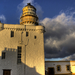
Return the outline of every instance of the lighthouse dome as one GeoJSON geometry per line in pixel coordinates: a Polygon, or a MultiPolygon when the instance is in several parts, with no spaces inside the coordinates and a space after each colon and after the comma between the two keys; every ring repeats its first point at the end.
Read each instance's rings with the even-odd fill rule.
{"type": "Polygon", "coordinates": [[[27,4],[22,10],[23,12],[21,17],[20,18],[20,24],[29,25],[37,25],[38,24],[38,20],[37,22],[38,18],[36,14],[36,8],[29,3],[27,3],[27,4]]]}

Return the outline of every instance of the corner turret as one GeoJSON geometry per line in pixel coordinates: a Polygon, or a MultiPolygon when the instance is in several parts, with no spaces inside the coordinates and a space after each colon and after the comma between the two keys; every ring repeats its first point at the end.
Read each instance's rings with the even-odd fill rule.
{"type": "Polygon", "coordinates": [[[0,31],[3,30],[4,26],[3,22],[2,24],[0,20],[0,31]]]}

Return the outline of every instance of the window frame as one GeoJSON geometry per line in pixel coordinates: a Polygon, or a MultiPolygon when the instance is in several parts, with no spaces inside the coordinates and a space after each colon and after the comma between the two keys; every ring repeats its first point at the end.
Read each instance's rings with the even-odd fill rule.
{"type": "Polygon", "coordinates": [[[6,73],[10,73],[8,74],[11,75],[11,69],[3,69],[3,75],[6,75],[6,73]]]}
{"type": "Polygon", "coordinates": [[[26,32],[26,37],[30,36],[29,35],[29,32],[26,32]]]}
{"type": "Polygon", "coordinates": [[[11,37],[14,37],[14,31],[11,31],[11,37]]]}
{"type": "Polygon", "coordinates": [[[57,66],[57,71],[60,72],[61,72],[61,65],[58,65],[57,66]],[[60,70],[58,70],[58,66],[59,66],[59,68],[60,70]]]}
{"type": "Polygon", "coordinates": [[[70,71],[70,66],[71,65],[66,65],[66,69],[67,71],[70,71]],[[69,70],[68,70],[68,66],[69,66],[69,70]]]}
{"type": "Polygon", "coordinates": [[[34,38],[35,39],[38,37],[35,35],[34,38]]]}
{"type": "Polygon", "coordinates": [[[6,52],[2,52],[2,59],[5,59],[6,55],[6,52]]]}

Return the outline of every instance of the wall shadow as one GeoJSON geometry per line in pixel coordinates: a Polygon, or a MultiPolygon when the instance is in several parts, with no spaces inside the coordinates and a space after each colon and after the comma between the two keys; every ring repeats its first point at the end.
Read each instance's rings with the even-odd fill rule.
{"type": "MultiPolygon", "coordinates": [[[[12,74],[10,75],[42,75],[37,72],[36,71],[36,67],[34,66],[33,68],[28,66],[21,61],[21,64],[17,64],[17,49],[11,48],[9,48],[5,47],[3,51],[0,53],[5,52],[5,59],[2,59],[2,54],[0,57],[0,65],[2,65],[0,69],[1,71],[0,72],[4,70],[9,70],[9,68],[12,72],[12,74]],[[21,72],[20,73],[20,71],[21,71],[21,72]],[[18,72],[18,73],[17,74],[17,72],[18,72]]],[[[3,75],[2,73],[4,72],[2,72],[0,75],[3,75]]]]}

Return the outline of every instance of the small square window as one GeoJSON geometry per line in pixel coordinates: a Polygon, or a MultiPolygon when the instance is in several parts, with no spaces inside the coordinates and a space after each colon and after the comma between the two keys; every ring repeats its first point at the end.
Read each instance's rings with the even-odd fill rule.
{"type": "Polygon", "coordinates": [[[2,52],[2,59],[5,59],[5,52],[2,52]]]}
{"type": "Polygon", "coordinates": [[[11,37],[14,37],[14,31],[11,31],[11,37]]]}

